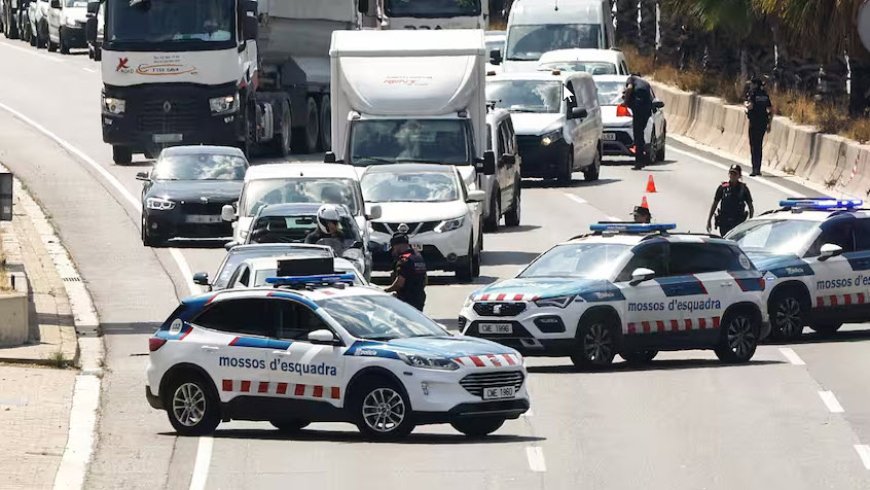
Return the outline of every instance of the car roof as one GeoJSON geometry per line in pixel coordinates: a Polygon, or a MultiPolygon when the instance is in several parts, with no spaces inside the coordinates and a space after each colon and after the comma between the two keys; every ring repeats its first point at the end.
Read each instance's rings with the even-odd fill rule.
{"type": "Polygon", "coordinates": [[[520,72],[510,72],[493,75],[488,77],[487,82],[500,81],[520,80],[541,81],[557,81],[564,82],[570,79],[592,77],[591,75],[585,72],[571,71],[562,71],[557,75],[550,70],[538,70],[540,71],[520,72]]]}
{"type": "Polygon", "coordinates": [[[339,178],[344,179],[357,180],[357,175],[353,166],[341,164],[315,163],[271,163],[251,166],[246,173],[245,178],[246,182],[254,180],[269,179],[291,178],[295,177],[308,178],[339,178]]]}
{"type": "Polygon", "coordinates": [[[274,249],[280,249],[284,248],[296,250],[307,249],[311,249],[311,251],[324,251],[332,254],[332,248],[328,246],[322,245],[295,243],[266,243],[264,244],[243,244],[232,247],[228,253],[234,254],[248,252],[256,252],[257,250],[274,249]]]}
{"type": "Polygon", "coordinates": [[[383,173],[398,174],[421,173],[438,173],[442,174],[455,175],[455,168],[450,165],[433,164],[411,163],[401,163],[399,164],[394,164],[378,166],[371,166],[366,170],[365,174],[376,174],[383,173]]]}
{"type": "Polygon", "coordinates": [[[630,75],[594,75],[592,79],[596,82],[610,82],[625,83],[630,75]]]}
{"type": "MultiPolygon", "coordinates": [[[[259,217],[291,216],[296,215],[316,215],[323,203],[285,203],[283,204],[275,204],[264,206],[259,213],[259,217]]],[[[339,214],[344,216],[351,217],[351,215],[345,206],[341,205],[337,205],[339,214]]]]}
{"type": "Polygon", "coordinates": [[[160,156],[185,155],[213,154],[224,155],[230,155],[245,158],[244,153],[239,149],[234,147],[222,146],[196,145],[187,145],[185,146],[178,146],[165,148],[161,151],[160,156]]]}
{"type": "Polygon", "coordinates": [[[576,61],[591,62],[611,62],[616,63],[622,58],[622,53],[616,50],[572,48],[574,49],[563,49],[546,52],[539,58],[539,63],[576,61]]]}
{"type": "Polygon", "coordinates": [[[492,124],[497,123],[503,120],[511,117],[510,111],[506,109],[500,108],[494,108],[489,110],[486,117],[487,123],[492,124]]]}
{"type": "Polygon", "coordinates": [[[289,299],[301,298],[310,301],[319,301],[344,297],[361,296],[389,296],[379,288],[366,285],[354,285],[345,287],[338,286],[334,287],[322,287],[310,289],[300,288],[290,288],[267,286],[239,289],[224,289],[187,298],[183,301],[192,303],[205,302],[214,303],[232,299],[255,298],[280,298],[285,297],[289,299]]]}
{"type": "Polygon", "coordinates": [[[620,233],[614,234],[588,234],[575,237],[561,244],[581,243],[611,243],[629,245],[636,245],[644,241],[650,240],[654,240],[666,241],[670,243],[712,243],[737,247],[736,243],[730,240],[710,235],[685,233],[682,232],[661,234],[657,233],[641,234],[630,233],[624,234],[620,233]]]}
{"type": "Polygon", "coordinates": [[[791,220],[822,221],[838,216],[845,215],[853,215],[859,218],[870,218],[870,209],[865,209],[853,209],[849,210],[841,209],[822,210],[816,209],[778,209],[766,212],[755,216],[752,220],[759,220],[773,217],[780,218],[786,217],[791,220]]]}

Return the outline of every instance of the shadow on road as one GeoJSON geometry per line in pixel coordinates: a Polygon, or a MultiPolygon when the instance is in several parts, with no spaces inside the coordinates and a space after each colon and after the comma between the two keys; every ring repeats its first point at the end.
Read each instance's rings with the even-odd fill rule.
{"type": "MultiPolygon", "coordinates": [[[[159,322],[139,322],[135,323],[100,323],[100,329],[104,335],[150,335],[157,331],[162,324],[159,322]]],[[[143,345],[143,349],[147,349],[147,346],[143,345]]]]}
{"type": "Polygon", "coordinates": [[[526,265],[536,258],[540,254],[531,252],[507,251],[488,251],[483,253],[482,258],[482,265],[487,266],[518,265],[517,266],[526,265]]]}
{"type": "Polygon", "coordinates": [[[498,231],[494,233],[490,234],[489,233],[486,235],[497,235],[517,233],[532,231],[542,228],[541,226],[535,225],[521,225],[514,227],[508,227],[504,226],[500,227],[498,231]]]}
{"type": "Polygon", "coordinates": [[[522,187],[528,189],[559,189],[578,188],[599,186],[621,182],[621,179],[600,178],[599,180],[590,182],[582,180],[579,180],[575,178],[569,183],[563,183],[553,180],[549,180],[537,179],[533,180],[525,179],[522,182],[522,187]]]}
{"type": "Polygon", "coordinates": [[[653,361],[648,364],[641,365],[624,362],[617,362],[607,369],[599,370],[585,370],[576,368],[570,364],[555,366],[527,366],[528,373],[547,374],[564,374],[568,373],[589,374],[617,374],[623,372],[662,371],[685,369],[712,368],[724,368],[747,367],[783,364],[787,364],[787,361],[754,361],[744,364],[727,364],[717,360],[707,359],[682,359],[678,360],[669,360],[653,361]]]}
{"type": "Polygon", "coordinates": [[[870,330],[854,330],[842,331],[831,334],[823,334],[815,333],[806,328],[804,332],[808,331],[813,333],[806,333],[798,340],[785,341],[766,339],[763,344],[770,345],[782,346],[797,345],[808,345],[834,343],[853,343],[870,341],[870,330]]]}
{"type": "MultiPolygon", "coordinates": [[[[480,276],[476,278],[471,282],[462,282],[458,280],[452,275],[430,275],[428,277],[428,286],[473,286],[486,285],[496,281],[499,278],[488,276],[480,276]]],[[[390,277],[385,275],[379,275],[371,277],[371,283],[380,286],[388,286],[391,284],[390,277]]]]}
{"type": "MultiPolygon", "coordinates": [[[[296,433],[289,434],[273,429],[228,429],[226,430],[218,430],[212,435],[216,439],[233,439],[282,440],[300,442],[333,442],[354,444],[358,443],[368,444],[372,443],[357,432],[349,431],[342,431],[302,430],[296,433]]],[[[484,438],[470,438],[461,434],[417,434],[413,433],[404,440],[388,442],[393,444],[410,445],[447,445],[470,444],[502,444],[536,442],[545,441],[547,438],[501,434],[497,433],[484,438]]],[[[160,433],[164,435],[176,437],[176,433],[160,433]]]]}

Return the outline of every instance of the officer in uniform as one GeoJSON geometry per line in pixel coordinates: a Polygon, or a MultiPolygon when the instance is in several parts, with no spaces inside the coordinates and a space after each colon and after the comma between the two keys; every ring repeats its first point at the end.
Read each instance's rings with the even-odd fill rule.
{"type": "Polygon", "coordinates": [[[639,170],[649,163],[649,155],[646,150],[645,131],[649,120],[652,116],[653,106],[652,91],[648,82],[641,78],[639,74],[632,74],[627,80],[623,98],[626,105],[632,112],[633,137],[635,148],[635,170],[639,170]]]}
{"type": "Polygon", "coordinates": [[[757,176],[761,175],[762,156],[762,150],[765,133],[769,132],[772,114],[772,104],[769,95],[764,89],[761,77],[754,77],[750,83],[750,87],[747,93],[745,101],[746,112],[749,122],[749,141],[751,152],[751,157],[752,171],[750,176],[757,176]]]}
{"type": "Polygon", "coordinates": [[[399,299],[423,312],[426,298],[425,289],[427,282],[427,276],[426,265],[422,256],[411,247],[407,235],[398,233],[391,238],[390,244],[392,256],[394,257],[394,262],[392,278],[392,284],[384,291],[392,293],[399,299]]]}
{"type": "Polygon", "coordinates": [[[732,165],[729,170],[729,180],[723,183],[717,188],[708,218],[707,231],[711,232],[711,222],[715,214],[715,224],[723,237],[731,230],[754,215],[754,209],[752,197],[748,186],[740,180],[742,176],[742,168],[738,165],[732,165]]]}

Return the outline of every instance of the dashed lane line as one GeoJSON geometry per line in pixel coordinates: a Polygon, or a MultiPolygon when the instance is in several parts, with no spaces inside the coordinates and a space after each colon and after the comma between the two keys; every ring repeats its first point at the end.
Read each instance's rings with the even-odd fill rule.
{"type": "Polygon", "coordinates": [[[526,448],[527,457],[530,468],[533,472],[547,472],[543,449],[539,446],[530,446],[526,448]]]}
{"type": "Polygon", "coordinates": [[[189,488],[191,490],[205,490],[213,447],[214,439],[210,436],[204,436],[199,438],[197,450],[193,472],[189,488]]]}
{"type": "Polygon", "coordinates": [[[779,348],[780,353],[793,365],[797,365],[801,366],[806,364],[805,363],[792,348],[779,348]]]}
{"type": "Polygon", "coordinates": [[[4,42],[0,42],[0,46],[1,46],[23,52],[29,55],[34,56],[55,63],[65,63],[62,59],[41,53],[32,49],[28,49],[8,43],[4,42]]]}
{"type": "Polygon", "coordinates": [[[860,458],[866,470],[870,470],[870,446],[863,444],[855,444],[854,447],[860,458]]]}
{"type": "Polygon", "coordinates": [[[837,399],[832,391],[819,391],[818,393],[820,397],[828,409],[832,413],[843,413],[844,409],[837,399]]]}

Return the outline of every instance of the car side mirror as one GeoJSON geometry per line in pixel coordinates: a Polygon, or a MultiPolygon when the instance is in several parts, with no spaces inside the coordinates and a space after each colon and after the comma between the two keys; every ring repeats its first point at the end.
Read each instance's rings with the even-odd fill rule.
{"type": "Polygon", "coordinates": [[[232,241],[231,242],[227,242],[224,246],[224,247],[226,251],[230,251],[230,250],[240,244],[237,243],[239,242],[232,241]]]}
{"type": "Polygon", "coordinates": [[[843,251],[842,247],[834,244],[827,243],[822,246],[820,250],[819,260],[824,261],[837,256],[842,255],[843,251]]]}
{"type": "Polygon", "coordinates": [[[236,213],[235,208],[231,205],[224,205],[221,209],[221,217],[223,221],[232,222],[236,220],[236,213]]]}
{"type": "Polygon", "coordinates": [[[364,14],[364,15],[369,13],[369,4],[368,0],[358,0],[357,7],[357,9],[360,14],[364,14]]]}
{"type": "Polygon", "coordinates": [[[482,202],[486,199],[486,195],[485,191],[479,190],[468,191],[468,195],[467,202],[470,203],[477,203],[482,202]]]}
{"type": "Polygon", "coordinates": [[[339,343],[334,334],[330,331],[325,329],[321,329],[310,332],[307,337],[308,341],[313,344],[318,345],[335,345],[339,343]]]}
{"type": "Polygon", "coordinates": [[[588,111],[584,108],[579,107],[575,107],[570,110],[568,119],[585,119],[588,115],[588,111]]]}
{"type": "Polygon", "coordinates": [[[259,22],[257,16],[246,15],[244,18],[244,37],[245,41],[256,41],[258,37],[259,22]]]}
{"type": "Polygon", "coordinates": [[[496,66],[501,64],[503,60],[503,58],[502,54],[500,50],[492,50],[489,52],[490,64],[495,65],[497,65],[496,66]]]}
{"type": "Polygon", "coordinates": [[[496,172],[496,164],[495,153],[491,150],[489,150],[484,153],[484,158],[481,160],[477,160],[476,170],[484,175],[494,175],[496,172]]]}
{"type": "Polygon", "coordinates": [[[193,275],[193,283],[202,286],[209,286],[209,277],[208,273],[204,272],[198,272],[193,275]]]}
{"type": "Polygon", "coordinates": [[[369,220],[379,220],[382,216],[382,206],[375,204],[366,204],[366,218],[369,220]]]}
{"type": "MultiPolygon", "coordinates": [[[[89,43],[95,43],[97,38],[98,32],[98,19],[94,16],[89,16],[86,21],[85,31],[86,39],[89,43]]],[[[90,8],[91,3],[88,7],[90,8]]]]}
{"type": "Polygon", "coordinates": [[[324,158],[324,163],[337,163],[337,159],[335,153],[331,151],[325,153],[324,158]]]}
{"type": "Polygon", "coordinates": [[[136,180],[143,181],[148,181],[150,180],[150,176],[148,172],[140,172],[136,174],[136,180]]]}
{"type": "Polygon", "coordinates": [[[657,109],[662,109],[665,107],[665,103],[662,101],[657,100],[653,102],[653,107],[657,109]]]}
{"type": "Polygon", "coordinates": [[[502,155],[502,162],[507,165],[514,165],[516,162],[516,156],[511,154],[506,154],[502,155]]]}
{"type": "Polygon", "coordinates": [[[645,268],[638,268],[633,271],[632,276],[631,285],[635,286],[643,282],[649,281],[655,277],[655,272],[649,269],[645,268]]]}

